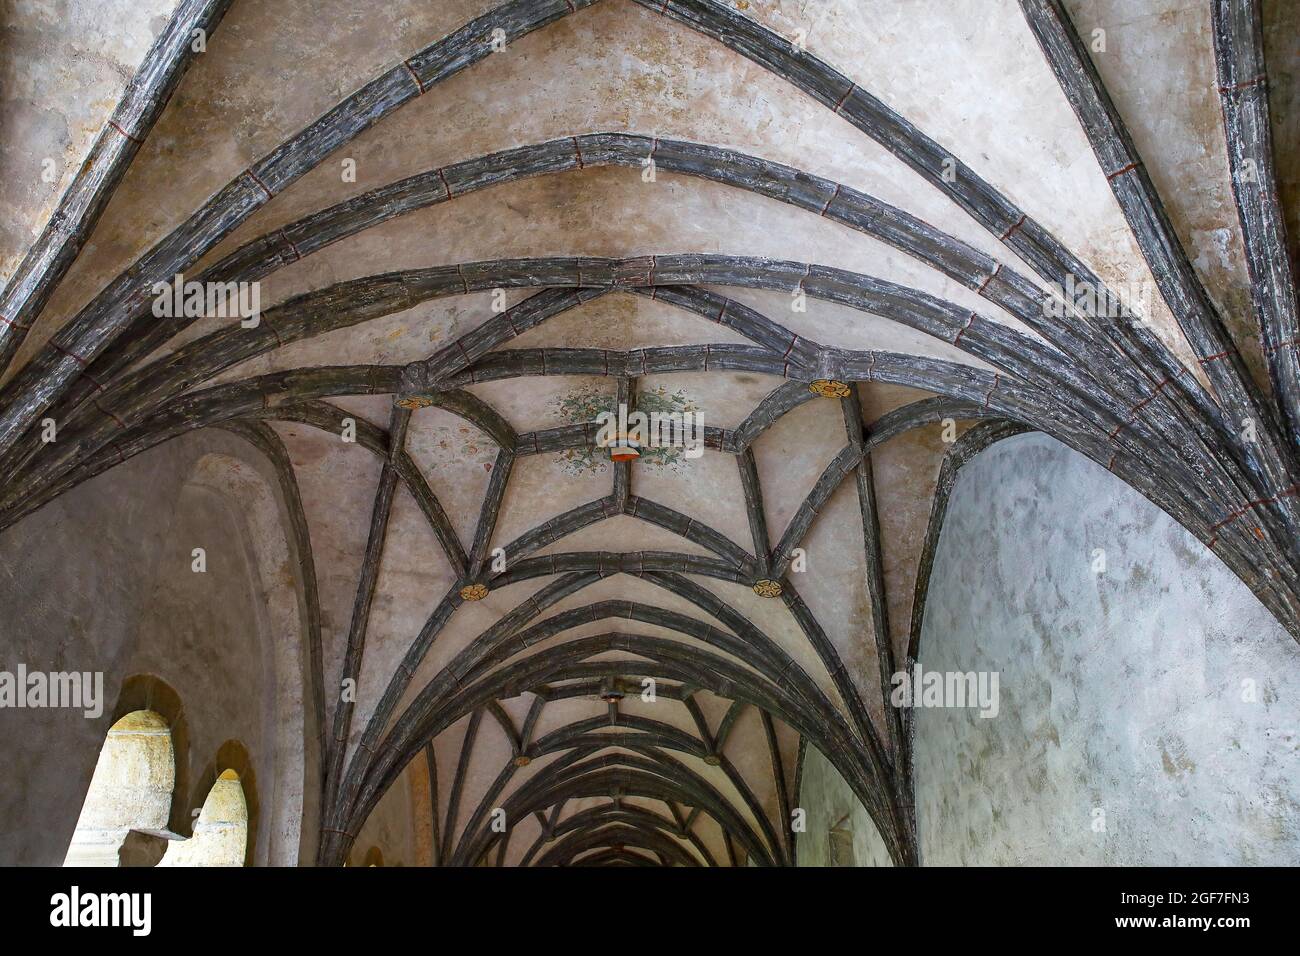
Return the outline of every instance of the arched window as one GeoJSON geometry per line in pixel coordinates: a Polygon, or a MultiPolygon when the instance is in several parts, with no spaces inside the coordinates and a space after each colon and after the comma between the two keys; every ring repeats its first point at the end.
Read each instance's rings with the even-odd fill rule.
{"type": "Polygon", "coordinates": [[[119,849],[130,830],[165,831],[168,826],[175,780],[175,763],[171,731],[165,719],[153,710],[139,710],[127,714],[112,725],[98,759],[89,790],[64,862],[64,866],[117,866],[119,849]]]}
{"type": "Polygon", "coordinates": [[[244,866],[248,835],[248,806],[238,773],[228,768],[219,775],[203,804],[190,839],[171,843],[157,866],[164,867],[196,866],[207,867],[237,867],[244,866]]]}

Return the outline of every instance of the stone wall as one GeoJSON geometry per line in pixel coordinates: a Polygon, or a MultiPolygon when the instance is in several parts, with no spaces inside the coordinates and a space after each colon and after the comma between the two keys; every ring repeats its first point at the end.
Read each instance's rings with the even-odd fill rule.
{"type": "Polygon", "coordinates": [[[805,811],[806,830],[798,836],[796,850],[797,866],[892,866],[887,850],[867,812],[829,760],[814,748],[808,747],[804,758],[798,807],[805,811]]]}
{"type": "MultiPolygon", "coordinates": [[[[936,671],[999,672],[998,716],[982,718],[975,709],[919,709],[916,719],[916,802],[923,865],[1209,865],[1300,864],[1300,717],[1300,650],[1243,585],[1208,551],[1162,512],[1100,468],[1047,437],[1035,434],[1009,439],[981,454],[961,471],[937,551],[921,646],[922,668],[936,671]]],[[[808,813],[808,831],[798,842],[799,865],[829,865],[832,826],[851,833],[855,865],[887,863],[868,816],[824,757],[808,750],[799,803],[808,813]]]]}
{"type": "Polygon", "coordinates": [[[81,486],[0,536],[0,670],[103,671],[103,714],[93,720],[72,709],[0,709],[8,771],[0,788],[0,864],[61,864],[125,679],[150,674],[174,689],[183,708],[187,744],[176,755],[185,811],[200,808],[219,770],[218,752],[244,751],[251,761],[251,778],[240,768],[256,807],[254,861],[285,864],[299,860],[299,832],[314,832],[317,770],[301,699],[302,628],[272,474],[244,442],[219,432],[174,441],[81,486]],[[205,548],[206,572],[192,571],[193,548],[205,548]]]}
{"type": "Polygon", "coordinates": [[[1001,442],[972,461],[959,475],[937,552],[919,656],[925,669],[1000,672],[1000,712],[984,719],[973,710],[921,709],[916,720],[916,802],[923,864],[1113,864],[1160,865],[1295,864],[1300,862],[1300,717],[1300,650],[1242,584],[1206,549],[1168,517],[1105,471],[1043,435],[1027,435],[1001,442]]]}

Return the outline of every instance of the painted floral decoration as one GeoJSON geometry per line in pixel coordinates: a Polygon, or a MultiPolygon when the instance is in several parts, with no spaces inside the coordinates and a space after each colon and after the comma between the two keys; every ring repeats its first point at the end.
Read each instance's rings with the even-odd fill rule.
{"type": "MultiPolygon", "coordinates": [[[[564,423],[570,424],[594,422],[602,412],[617,414],[617,396],[601,390],[598,386],[582,386],[560,396],[552,401],[564,423]]],[[[688,413],[698,414],[701,406],[682,389],[671,391],[663,384],[636,395],[635,409],[650,414],[688,413]]],[[[607,449],[587,447],[565,449],[558,458],[566,472],[573,475],[596,474],[605,472],[612,467],[607,449]]],[[[685,449],[681,446],[651,445],[640,449],[639,465],[681,473],[686,466],[685,449]]]]}

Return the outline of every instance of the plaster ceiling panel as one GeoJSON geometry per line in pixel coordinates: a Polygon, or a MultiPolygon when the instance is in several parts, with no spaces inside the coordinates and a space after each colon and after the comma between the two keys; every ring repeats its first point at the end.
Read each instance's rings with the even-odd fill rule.
{"type": "MultiPolygon", "coordinates": [[[[675,612],[706,623],[721,630],[730,630],[725,624],[705,612],[688,600],[646,579],[634,575],[618,574],[603,578],[558,602],[549,609],[547,617],[600,601],[613,600],[628,600],[638,602],[652,608],[675,612]]],[[[606,618],[594,633],[605,631],[631,631],[654,626],[638,621],[631,621],[620,624],[619,618],[606,618]]]]}
{"type": "Polygon", "coordinates": [[[486,434],[465,419],[439,408],[429,407],[413,411],[408,424],[406,448],[441,504],[466,551],[471,547],[492,473],[496,466],[500,449],[486,434]]]}
{"type": "Polygon", "coordinates": [[[596,698],[585,696],[547,701],[541,715],[538,719],[535,732],[536,739],[541,739],[571,724],[585,720],[605,716],[608,711],[608,705],[596,698]]]}
{"type": "MultiPolygon", "coordinates": [[[[285,267],[262,281],[262,294],[267,304],[343,281],[390,271],[500,259],[565,255],[620,256],[714,253],[806,262],[884,279],[927,293],[1022,330],[1019,323],[968,288],[887,245],[830,220],[777,201],[704,180],[662,174],[654,185],[643,184],[637,169],[591,168],[511,183],[412,212],[339,241],[285,267]]],[[[788,295],[784,309],[771,316],[780,323],[791,309],[788,295]]]]}
{"type": "Polygon", "coordinates": [[[215,383],[238,380],[287,368],[328,365],[401,365],[429,358],[437,349],[449,328],[445,323],[447,309],[442,303],[432,303],[289,343],[231,367],[211,380],[215,383]]]}
{"type": "Polygon", "coordinates": [[[431,614],[456,580],[456,576],[418,506],[407,490],[399,484],[395,494],[370,613],[361,671],[356,690],[356,704],[351,726],[350,745],[360,737],[394,674],[398,673],[402,661],[431,614]]]}
{"type": "Polygon", "coordinates": [[[537,551],[538,556],[583,551],[615,550],[620,552],[635,551],[668,551],[695,556],[717,557],[712,551],[672,532],[633,516],[617,515],[590,526],[579,530],[537,551]]]}
{"type": "MultiPolygon", "coordinates": [[[[549,650],[575,640],[612,634],[628,635],[672,641],[702,648],[709,645],[673,628],[624,618],[617,613],[578,624],[542,640],[535,640],[529,646],[529,650],[549,650]]],[[[577,596],[571,595],[532,623],[543,623],[557,614],[583,607],[598,599],[594,596],[587,597],[591,589],[586,589],[577,596]]],[[[625,584],[617,584],[603,591],[603,600],[629,600],[625,584]]],[[[633,651],[611,652],[612,657],[645,660],[633,651]]],[[[714,623],[696,609],[690,617],[702,623],[714,623]]]]}
{"type": "Polygon", "coordinates": [[[776,421],[752,446],[763,493],[769,536],[774,547],[781,539],[792,518],[825,469],[848,443],[840,401],[817,399],[796,407],[776,421]]]}
{"type": "MultiPolygon", "coordinates": [[[[316,566],[320,597],[326,686],[334,686],[341,671],[342,653],[347,641],[360,566],[369,532],[371,508],[381,469],[379,458],[365,449],[305,425],[273,423],[292,461],[301,493],[316,566]]],[[[335,701],[332,695],[326,694],[327,709],[332,712],[335,701]]]]}
{"type": "Polygon", "coordinates": [[[616,393],[617,386],[614,379],[603,376],[557,375],[509,378],[469,385],[466,390],[488,403],[518,432],[523,433],[593,420],[584,416],[616,393]]]}
{"type": "Polygon", "coordinates": [[[859,400],[863,410],[864,423],[873,423],[879,420],[883,415],[907,405],[933,397],[933,393],[920,389],[886,383],[866,383],[858,385],[859,400]]]}
{"type": "MultiPolygon", "coordinates": [[[[1080,125],[1047,64],[1016,0],[888,0],[868,6],[837,5],[822,27],[808,35],[810,52],[825,50],[824,58],[902,115],[1019,205],[1083,258],[1111,287],[1153,281],[1080,125]],[[969,90],[981,90],[978,96],[962,95],[969,90]]],[[[788,0],[779,7],[785,16],[773,15],[774,5],[755,4],[751,14],[761,21],[783,22],[785,31],[805,21],[795,0],[788,0]]],[[[1153,301],[1151,320],[1170,336],[1181,337],[1163,301],[1153,301]]]]}
{"type": "Polygon", "coordinates": [[[505,547],[510,561],[509,546],[521,536],[545,522],[569,510],[607,496],[610,492],[612,466],[597,455],[566,457],[561,453],[525,456],[516,459],[492,540],[492,548],[505,547]]]}
{"type": "MultiPolygon", "coordinates": [[[[770,819],[775,821],[779,831],[789,826],[789,821],[781,821],[770,750],[760,712],[751,706],[741,713],[733,727],[729,741],[723,752],[747,782],[764,807],[770,819]]],[[[781,723],[777,720],[774,725],[778,735],[778,747],[782,752],[782,763],[787,767],[792,758],[797,760],[797,746],[788,754],[782,746],[781,723]]]]}
{"type": "MultiPolygon", "coordinates": [[[[567,84],[577,82],[572,71],[599,74],[607,84],[617,77],[617,87],[625,100],[627,90],[635,88],[635,83],[625,82],[627,72],[635,61],[623,55],[617,69],[593,56],[593,51],[614,55],[607,43],[595,42],[605,37],[584,36],[580,39],[565,35],[564,31],[581,30],[582,24],[599,25],[605,32],[616,34],[624,44],[638,31],[643,33],[647,46],[642,55],[662,55],[665,51],[665,36],[672,36],[668,49],[679,45],[694,46],[696,59],[717,60],[721,53],[713,42],[698,36],[684,27],[616,4],[602,4],[523,39],[512,47],[509,54],[493,57],[452,79],[440,89],[438,97],[425,97],[407,105],[350,144],[348,150],[354,160],[367,138],[374,139],[374,150],[389,157],[403,152],[394,149],[379,131],[391,123],[409,116],[418,124],[420,110],[434,100],[461,111],[461,97],[474,94],[464,86],[485,82],[497,98],[494,102],[515,104],[527,98],[512,98],[498,81],[489,76],[470,82],[469,74],[488,73],[493,70],[513,70],[515,82],[535,88],[537,80],[536,64],[519,57],[511,64],[511,55],[532,44],[550,44],[545,49],[562,49],[570,59],[578,54],[579,63],[565,62],[557,65],[567,84]]],[[[861,171],[868,153],[876,152],[875,160],[884,174],[872,178],[885,188],[891,180],[911,178],[914,174],[902,170],[898,162],[820,106],[810,101],[776,78],[747,62],[742,63],[732,55],[723,53],[720,61],[730,66],[719,73],[725,78],[735,74],[734,82],[739,83],[746,92],[738,101],[750,104],[761,104],[763,108],[789,110],[791,102],[798,105],[781,125],[787,130],[787,141],[800,146],[805,160],[811,155],[823,162],[831,151],[830,145],[838,140],[843,166],[861,171]],[[755,96],[755,85],[765,83],[775,86],[770,95],[755,96]],[[817,136],[813,131],[818,122],[825,126],[828,134],[817,136]]],[[[117,223],[115,216],[107,215],[100,231],[116,236],[120,230],[123,240],[136,236],[129,255],[110,257],[112,265],[101,265],[98,272],[79,278],[81,269],[91,267],[79,264],[66,282],[49,310],[51,328],[58,326],[62,316],[73,310],[95,289],[100,287],[133,255],[142,249],[140,236],[159,236],[165,229],[135,222],[128,224],[117,223]]],[[[158,205],[159,183],[166,183],[169,189],[174,189],[178,178],[163,160],[155,164],[161,167],[150,172],[148,157],[142,156],[129,180],[144,180],[133,198],[151,197],[144,205],[158,205]]],[[[326,161],[319,169],[285,191],[289,193],[298,188],[313,199],[306,208],[317,208],[320,198],[331,195],[326,187],[335,182],[344,185],[338,170],[331,161],[326,161]]],[[[247,159],[236,155],[229,168],[204,187],[187,189],[163,204],[169,208],[189,208],[240,172],[247,159]]],[[[715,132],[718,124],[744,111],[736,111],[734,100],[728,107],[725,100],[718,100],[718,109],[706,111],[705,128],[715,132]]],[[[474,110],[463,114],[459,125],[463,127],[467,118],[479,130],[496,129],[481,112],[474,110]]],[[[952,219],[954,207],[945,209],[942,217],[936,209],[913,209],[943,227],[949,227],[944,218],[952,219]]],[[[236,242],[260,233],[265,227],[283,225],[282,220],[245,224],[246,234],[230,242],[236,242]]],[[[426,129],[437,130],[438,141],[453,142],[447,122],[434,121],[426,129]]],[[[897,197],[881,196],[903,204],[908,194],[923,195],[924,190],[900,190],[897,197]]],[[[594,103],[618,102],[620,98],[610,91],[612,98],[603,98],[594,94],[583,102],[594,103]]],[[[402,128],[394,128],[392,134],[401,142],[416,142],[402,128]]],[[[750,136],[773,133],[768,123],[751,128],[750,136]]],[[[230,128],[209,116],[201,116],[207,123],[202,128],[230,128]]],[[[215,162],[203,164],[189,163],[190,168],[202,168],[206,173],[222,164],[215,162]]],[[[412,153],[419,157],[421,166],[428,162],[426,149],[416,148],[412,153]]],[[[130,191],[127,183],[118,194],[118,200],[125,205],[130,191]]],[[[44,338],[45,332],[39,329],[28,340],[32,346],[44,338]]],[[[975,228],[976,235],[964,236],[979,243],[989,241],[989,237],[978,235],[981,231],[975,228]]],[[[656,63],[650,71],[660,78],[663,74],[663,65],[656,63]]],[[[760,135],[760,142],[777,142],[781,137],[760,135]]],[[[952,207],[947,199],[930,197],[926,201],[936,201],[947,207],[952,207]]],[[[200,145],[194,148],[209,158],[214,154],[200,145]]],[[[283,193],[267,206],[272,207],[284,202],[283,193]]],[[[691,95],[692,110],[701,103],[699,97],[691,95]]],[[[673,88],[671,96],[683,96],[685,91],[673,88]]],[[[571,127],[555,135],[566,135],[574,132],[571,127]]],[[[97,257],[83,255],[81,264],[97,257]]],[[[252,61],[258,63],[260,54],[250,54],[252,61]]],[[[659,107],[659,103],[645,103],[646,108],[659,107]]],[[[384,177],[372,183],[376,185],[393,177],[384,177]]],[[[348,193],[360,184],[347,184],[348,193]]],[[[482,98],[481,93],[474,99],[477,107],[482,98]]],[[[531,111],[535,114],[549,114],[551,111],[531,111]]],[[[716,90],[710,97],[710,101],[718,99],[716,90]]],[[[651,85],[663,86],[662,79],[651,85]]],[[[312,55],[314,48],[303,54],[312,55]]],[[[964,223],[969,233],[971,224],[964,223]]],[[[366,168],[359,159],[359,168],[366,168]]],[[[308,120],[304,117],[300,126],[308,120]]]]}
{"type": "Polygon", "coordinates": [[[720,724],[732,703],[730,699],[720,697],[707,690],[701,690],[692,695],[704,716],[712,734],[716,735],[720,724]]]}
{"type": "Polygon", "coordinates": [[[505,50],[439,85],[437,94],[412,101],[348,144],[348,157],[356,161],[357,183],[343,183],[337,163],[327,162],[284,191],[227,242],[241,242],[319,207],[322,196],[334,202],[400,178],[497,150],[597,131],[628,131],[727,146],[795,166],[853,185],[912,211],[990,252],[1002,247],[939,193],[916,188],[922,181],[885,150],[783,80],[682,25],[630,4],[600,3],[510,44],[505,50]],[[583,90],[583,96],[555,96],[555,90],[583,90]],[[545,108],[526,108],[543,97],[545,108]],[[407,149],[392,149],[393,142],[409,145],[407,149]]]}
{"type": "Polygon", "coordinates": [[[432,640],[417,666],[395,709],[394,717],[411,704],[425,686],[474,641],[520,604],[549,583],[546,578],[523,582],[506,588],[493,589],[484,600],[463,602],[432,640]]]}
{"type": "MultiPolygon", "coordinates": [[[[709,652],[743,666],[748,666],[742,658],[715,647],[707,642],[669,627],[662,627],[637,620],[627,621],[618,617],[606,617],[595,621],[581,624],[529,645],[530,652],[537,653],[549,651],[575,640],[615,633],[674,642],[687,647],[709,652]]],[[[609,659],[623,659],[640,662],[627,665],[629,674],[636,677],[648,664],[640,656],[628,651],[614,652],[609,659]]],[[[717,625],[697,610],[691,617],[697,621],[717,625]]],[[[619,597],[610,599],[625,599],[623,592],[616,592],[619,597]]]]}
{"type": "Polygon", "coordinates": [[[888,611],[896,659],[901,660],[906,647],[912,609],[916,570],[930,515],[934,489],[942,457],[949,446],[942,441],[942,426],[934,425],[916,429],[882,444],[873,453],[873,468],[877,489],[884,572],[888,596],[888,611]]]}
{"type": "Polygon", "coordinates": [[[779,719],[774,719],[774,727],[778,742],[778,748],[782,756],[782,767],[785,777],[787,791],[793,795],[792,803],[796,802],[799,795],[798,788],[800,734],[779,719]]]}
{"type": "Polygon", "coordinates": [[[682,455],[676,460],[674,466],[662,467],[652,463],[636,463],[632,469],[632,493],[676,510],[724,535],[743,550],[752,554],[754,549],[745,508],[743,491],[734,454],[706,451],[701,457],[691,460],[682,455]],[[709,488],[707,496],[700,493],[702,488],[709,488]]]}
{"type": "Polygon", "coordinates": [[[1210,4],[1179,0],[1142,0],[1118,3],[1113,0],[1073,0],[1066,5],[1081,35],[1101,41],[1094,31],[1105,30],[1105,51],[1091,50],[1091,58],[1112,96],[1191,260],[1260,381],[1267,381],[1251,301],[1243,246],[1231,184],[1220,98],[1216,87],[1210,4]]]}
{"type": "MultiPolygon", "coordinates": [[[[503,792],[503,799],[515,792],[543,773],[569,753],[563,750],[555,750],[549,753],[536,755],[525,767],[518,767],[503,792]]],[[[583,716],[581,711],[568,710],[561,724],[563,726],[583,716]]],[[[532,741],[535,743],[545,735],[540,732],[540,718],[532,741]]],[[[555,701],[546,703],[546,708],[569,703],[568,701],[555,701]]],[[[545,715],[546,709],[541,712],[545,715]]]]}
{"type": "MultiPolygon", "coordinates": [[[[479,724],[477,737],[463,776],[459,805],[453,832],[461,835],[481,805],[499,774],[512,760],[513,754],[510,743],[501,727],[491,714],[484,711],[479,724]]],[[[486,808],[489,814],[500,802],[494,799],[486,808]]]]}
{"type": "Polygon", "coordinates": [[[176,6],[176,0],[105,0],[70,11],[67,4],[29,3],[0,13],[0,89],[0,120],[7,132],[0,147],[0,178],[8,187],[0,197],[0,285],[7,282],[57,206],[113,112],[128,83],[176,6]]]}
{"type": "Polygon", "coordinates": [[[535,694],[527,692],[521,692],[517,696],[504,698],[498,701],[502,708],[511,719],[516,730],[521,730],[531,707],[539,698],[535,694]]]}
{"type": "MultiPolygon", "coordinates": [[[[700,758],[684,754],[677,758],[696,775],[704,780],[733,804],[744,818],[758,831],[756,818],[744,800],[739,789],[721,766],[713,766],[706,763],[700,758]]],[[[762,805],[765,797],[773,793],[771,778],[766,775],[760,775],[746,781],[748,785],[762,805]]]]}
{"type": "MultiPolygon", "coordinates": [[[[832,495],[811,526],[803,544],[807,554],[807,570],[792,576],[800,595],[821,624],[864,699],[870,705],[879,701],[879,674],[871,628],[871,608],[867,592],[861,510],[854,476],[850,474],[832,495]]],[[[879,708],[871,708],[876,719],[882,716],[879,708]]]]}
{"type": "Polygon", "coordinates": [[[695,413],[701,417],[706,427],[737,428],[754,412],[768,395],[783,384],[785,380],[773,375],[726,370],[722,372],[712,370],[708,372],[681,372],[647,375],[638,379],[639,392],[656,392],[668,396],[682,395],[684,401],[697,406],[695,413]]]}
{"type": "MultiPolygon", "coordinates": [[[[138,256],[187,218],[188,214],[256,161],[364,84],[493,5],[492,0],[432,4],[403,0],[385,6],[385,29],[377,30],[371,13],[349,0],[282,0],[275,4],[234,2],[201,55],[197,56],[122,180],[91,239],[48,308],[38,336],[42,338],[138,256]]],[[[109,9],[104,17],[115,25],[104,36],[120,33],[120,25],[139,18],[109,9]]]]}
{"type": "MultiPolygon", "coordinates": [[[[253,359],[238,363],[212,380],[217,381],[233,380],[276,369],[316,364],[400,364],[429,358],[444,348],[454,348],[456,339],[473,330],[492,317],[492,293],[486,292],[430,300],[392,314],[288,343],[253,359]]],[[[145,361],[151,361],[197,339],[228,328],[239,320],[232,318],[198,318],[172,342],[151,354],[145,361]]],[[[510,290],[506,296],[507,305],[527,296],[528,292],[510,290]]],[[[274,281],[274,277],[263,282],[259,296],[268,295],[274,281]]],[[[270,298],[263,298],[262,313],[270,308],[270,298]]],[[[274,323],[274,314],[265,317],[268,326],[274,323]]]]}
{"type": "Polygon", "coordinates": [[[590,301],[525,332],[507,343],[504,348],[600,348],[622,351],[653,347],[722,343],[746,344],[749,340],[740,334],[701,317],[642,295],[621,293],[611,293],[590,301]]]}
{"type": "Polygon", "coordinates": [[[794,618],[779,600],[762,598],[755,594],[750,587],[692,575],[690,579],[702,587],[711,591],[732,608],[756,626],[802,668],[836,706],[840,706],[840,698],[824,664],[794,618]]]}
{"type": "MultiPolygon", "coordinates": [[[[701,812],[693,828],[709,848],[719,865],[726,866],[729,860],[724,835],[721,827],[713,817],[706,812],[701,812]]],[[[738,857],[742,851],[738,846],[736,850],[738,857]]]]}
{"type": "Polygon", "coordinates": [[[459,760],[462,746],[465,741],[471,717],[467,714],[459,719],[432,740],[436,761],[437,775],[438,819],[443,841],[450,841],[454,846],[455,837],[448,834],[443,826],[450,803],[454,777],[459,760]]]}
{"type": "MultiPolygon", "coordinates": [[[[604,601],[639,600],[644,606],[659,607],[651,602],[658,601],[661,605],[671,600],[677,612],[702,621],[706,616],[696,608],[634,575],[611,574],[594,580],[546,607],[544,612],[530,619],[527,626],[531,627],[562,614],[604,601]]],[[[548,643],[530,638],[529,653],[544,647],[554,647],[572,640],[601,636],[637,634],[669,640],[692,640],[674,629],[627,618],[623,613],[611,613],[605,608],[605,616],[572,625],[547,638],[548,643]]],[[[635,650],[618,648],[585,655],[587,661],[634,659],[645,663],[649,658],[635,650]]]]}

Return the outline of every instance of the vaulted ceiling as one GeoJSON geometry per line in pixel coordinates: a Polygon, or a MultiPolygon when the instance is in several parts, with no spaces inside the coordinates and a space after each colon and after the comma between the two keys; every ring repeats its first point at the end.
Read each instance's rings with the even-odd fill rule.
{"type": "MultiPolygon", "coordinates": [[[[59,144],[76,159],[58,181],[10,196],[0,348],[4,528],[80,483],[185,432],[220,427],[241,436],[280,471],[313,659],[312,699],[327,754],[321,862],[340,863],[377,802],[404,772],[429,774],[437,861],[448,864],[792,865],[799,770],[806,746],[825,753],[867,808],[895,862],[915,862],[908,712],[888,705],[889,675],[916,659],[931,559],[957,468],[988,444],[1026,429],[1046,432],[1127,481],[1212,547],[1294,634],[1300,634],[1295,444],[1300,428],[1295,287],[1285,232],[1294,186],[1296,12],[1290,4],[1196,0],[665,0],[401,0],[375,7],[344,0],[162,0],[125,7],[105,55],[133,65],[100,75],[101,96],[71,102],[58,76],[23,93],[66,118],[57,136],[33,121],[20,160],[34,167],[59,144]],[[669,447],[618,463],[597,442],[596,414],[618,406],[699,414],[708,425],[702,457],[669,447]],[[153,286],[181,274],[205,282],[259,282],[261,320],[155,315],[153,286]],[[1097,302],[1059,293],[1085,287],[1118,294],[1122,307],[1097,302]]],[[[78,25],[9,40],[30,61],[78,46],[78,25]]]]}

